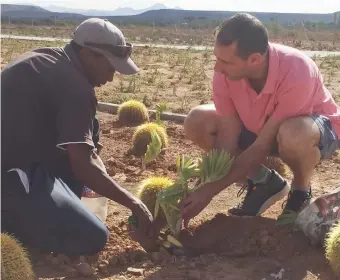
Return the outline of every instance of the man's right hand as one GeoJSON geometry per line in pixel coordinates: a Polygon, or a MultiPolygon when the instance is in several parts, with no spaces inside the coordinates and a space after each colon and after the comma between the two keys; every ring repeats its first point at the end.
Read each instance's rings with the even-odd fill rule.
{"type": "Polygon", "coordinates": [[[137,200],[133,209],[132,210],[132,214],[136,216],[138,221],[138,231],[139,231],[143,234],[149,237],[152,237],[153,233],[152,227],[153,217],[149,210],[146,206],[142,201],[137,200]]]}
{"type": "Polygon", "coordinates": [[[148,252],[152,251],[157,250],[158,244],[158,238],[161,230],[164,225],[163,219],[153,219],[150,212],[145,205],[142,203],[139,205],[140,209],[136,211],[133,211],[133,214],[136,218],[136,224],[130,224],[129,233],[132,239],[137,242],[148,252]]]}

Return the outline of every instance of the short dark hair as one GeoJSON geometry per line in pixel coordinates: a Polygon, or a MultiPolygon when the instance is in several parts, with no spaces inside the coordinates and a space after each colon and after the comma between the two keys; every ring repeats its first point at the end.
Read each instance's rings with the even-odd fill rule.
{"type": "Polygon", "coordinates": [[[237,14],[224,21],[221,26],[217,32],[216,43],[223,46],[228,46],[237,41],[237,55],[243,59],[247,59],[250,54],[257,52],[262,54],[266,53],[268,46],[268,32],[266,28],[262,23],[262,22],[255,17],[249,14],[245,13],[237,13],[237,14]]]}

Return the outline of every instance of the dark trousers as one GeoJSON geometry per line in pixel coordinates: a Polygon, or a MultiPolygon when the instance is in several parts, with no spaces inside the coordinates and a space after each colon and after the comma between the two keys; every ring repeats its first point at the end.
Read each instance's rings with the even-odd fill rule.
{"type": "Polygon", "coordinates": [[[83,188],[83,185],[71,177],[57,175],[42,164],[33,164],[35,165],[20,169],[21,179],[18,172],[14,171],[2,170],[1,193],[1,230],[12,234],[27,246],[35,248],[47,253],[51,252],[64,254],[70,256],[89,255],[94,254],[102,250],[106,243],[108,238],[108,231],[106,227],[80,200],[83,188]],[[23,181],[28,181],[25,189],[23,181]]]}

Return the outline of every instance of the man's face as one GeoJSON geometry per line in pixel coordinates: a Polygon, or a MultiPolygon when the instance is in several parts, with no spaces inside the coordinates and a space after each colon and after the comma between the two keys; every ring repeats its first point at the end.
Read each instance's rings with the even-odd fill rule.
{"type": "Polygon", "coordinates": [[[91,84],[95,87],[99,87],[107,83],[112,81],[114,76],[115,70],[108,61],[105,56],[96,53],[88,49],[83,48],[81,52],[82,60],[85,68],[86,74],[91,84]]]}
{"type": "Polygon", "coordinates": [[[223,74],[230,80],[239,80],[247,77],[250,70],[250,66],[247,60],[241,58],[236,54],[237,48],[235,42],[229,46],[222,46],[218,44],[215,44],[214,53],[216,60],[214,70],[223,74]]]}

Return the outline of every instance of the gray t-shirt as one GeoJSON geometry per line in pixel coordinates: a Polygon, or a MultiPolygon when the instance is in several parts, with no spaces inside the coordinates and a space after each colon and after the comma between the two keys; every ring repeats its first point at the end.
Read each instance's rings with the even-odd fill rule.
{"type": "Polygon", "coordinates": [[[71,45],[67,44],[64,48],[41,48],[25,53],[7,65],[1,73],[1,113],[2,122],[1,127],[2,139],[2,171],[12,168],[24,168],[36,164],[44,164],[53,168],[61,162],[65,163],[67,157],[65,146],[70,143],[85,143],[94,147],[92,138],[93,126],[93,118],[95,117],[97,101],[95,97],[93,86],[86,79],[82,65],[71,45]]]}

